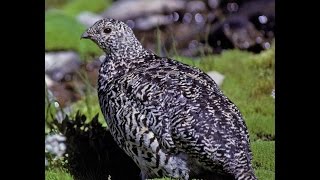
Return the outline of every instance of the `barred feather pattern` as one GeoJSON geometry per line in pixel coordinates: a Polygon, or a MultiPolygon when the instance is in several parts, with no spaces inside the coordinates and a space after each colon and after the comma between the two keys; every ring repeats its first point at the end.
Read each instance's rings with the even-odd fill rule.
{"type": "Polygon", "coordinates": [[[119,146],[132,158],[142,171],[142,179],[168,176],[172,178],[186,179],[195,178],[205,173],[228,175],[238,180],[256,180],[251,163],[252,155],[250,148],[249,135],[243,118],[236,105],[227,98],[212,79],[200,69],[186,65],[173,59],[158,56],[142,47],[130,28],[120,21],[109,19],[103,19],[86,32],[100,32],[96,29],[112,25],[118,28],[113,28],[122,32],[121,36],[131,36],[120,41],[111,38],[112,34],[99,42],[100,38],[90,38],[106,51],[107,56],[100,69],[98,81],[98,93],[100,106],[112,135],[119,146]],[[109,47],[104,48],[101,44],[109,47]]]}

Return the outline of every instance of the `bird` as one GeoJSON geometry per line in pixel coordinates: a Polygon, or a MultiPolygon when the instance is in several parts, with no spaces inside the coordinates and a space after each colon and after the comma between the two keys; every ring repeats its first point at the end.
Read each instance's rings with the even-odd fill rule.
{"type": "Polygon", "coordinates": [[[211,77],[198,68],[183,63],[168,57],[160,57],[149,49],[145,49],[136,37],[132,29],[122,21],[110,18],[104,18],[97,21],[82,33],[81,39],[88,39],[92,41],[104,51],[106,56],[99,70],[97,92],[101,111],[113,137],[117,144],[137,165],[141,171],[141,179],[165,177],[187,180],[192,178],[207,179],[257,180],[252,164],[252,155],[248,130],[244,119],[239,109],[222,91],[211,77]]]}

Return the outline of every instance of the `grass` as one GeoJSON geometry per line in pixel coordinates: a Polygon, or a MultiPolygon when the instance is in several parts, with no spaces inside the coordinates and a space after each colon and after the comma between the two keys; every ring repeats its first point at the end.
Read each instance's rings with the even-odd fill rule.
{"type": "Polygon", "coordinates": [[[56,8],[62,8],[66,3],[70,1],[71,0],[45,0],[45,8],[46,10],[56,8]]]}
{"type": "Polygon", "coordinates": [[[73,177],[63,169],[55,169],[51,170],[46,170],[45,173],[45,179],[48,180],[73,180],[73,177]]]}
{"type": "Polygon", "coordinates": [[[106,122],[105,122],[103,114],[101,112],[98,100],[98,98],[96,91],[93,95],[86,96],[82,99],[84,100],[79,101],[72,105],[72,110],[73,110],[70,116],[73,117],[75,116],[77,111],[81,109],[81,113],[86,115],[87,119],[90,120],[98,113],[99,113],[98,120],[103,126],[107,126],[106,122]],[[87,105],[90,104],[90,106],[87,105]]]}
{"type": "Polygon", "coordinates": [[[275,158],[275,142],[273,141],[262,141],[258,140],[258,141],[253,142],[251,148],[252,146],[252,151],[254,155],[253,166],[256,169],[261,169],[265,170],[272,171],[275,169],[275,162],[273,161],[269,161],[275,158]]]}
{"type": "Polygon", "coordinates": [[[253,166],[256,172],[258,179],[265,180],[274,179],[275,173],[274,174],[275,168],[275,142],[273,141],[256,141],[251,144],[254,157],[253,162],[253,166]]]}
{"type": "Polygon", "coordinates": [[[64,5],[62,8],[62,9],[67,15],[74,16],[78,15],[80,12],[87,11],[95,13],[99,13],[105,10],[112,2],[112,0],[89,0],[91,1],[85,0],[72,0],[64,5]]]}
{"type": "MultiPolygon", "coordinates": [[[[274,87],[274,47],[259,54],[253,54],[248,52],[237,50],[229,50],[224,52],[220,55],[214,55],[203,57],[198,60],[191,60],[190,58],[180,57],[175,57],[175,59],[200,68],[207,72],[213,70],[217,71],[225,75],[225,79],[221,87],[223,91],[239,108],[244,117],[249,130],[253,155],[254,155],[253,164],[257,175],[260,180],[269,180],[274,179],[275,173],[275,145],[274,141],[275,131],[275,125],[274,121],[275,117],[274,100],[271,96],[271,92],[274,87]]],[[[74,110],[81,109],[82,113],[86,112],[94,115],[96,111],[100,112],[100,108],[98,102],[96,94],[92,94],[74,105],[74,110]],[[87,104],[90,104],[90,110],[86,109],[87,104]]],[[[50,174],[52,170],[50,170],[48,175],[46,175],[46,179],[48,179],[50,174]]],[[[68,177],[64,171],[60,173],[68,177]]],[[[99,115],[100,119],[103,115],[99,115]]]]}
{"type": "Polygon", "coordinates": [[[63,11],[59,10],[48,10],[45,14],[45,47],[46,51],[72,50],[78,52],[82,59],[86,59],[103,54],[103,51],[98,48],[93,42],[89,41],[80,41],[81,34],[87,29],[72,17],[66,15],[63,11]]]}
{"type": "Polygon", "coordinates": [[[96,91],[97,85],[95,84],[93,85],[90,81],[86,73],[88,72],[82,70],[78,72],[79,80],[81,80],[84,84],[82,88],[81,85],[75,89],[77,89],[79,94],[82,94],[82,98],[81,100],[76,102],[71,106],[72,110],[71,111],[70,118],[75,117],[77,111],[81,110],[81,114],[82,114],[86,115],[87,119],[88,120],[92,120],[95,115],[99,114],[98,119],[99,122],[105,126],[107,126],[102,113],[101,112],[99,103],[98,98],[97,89],[96,91]]]}

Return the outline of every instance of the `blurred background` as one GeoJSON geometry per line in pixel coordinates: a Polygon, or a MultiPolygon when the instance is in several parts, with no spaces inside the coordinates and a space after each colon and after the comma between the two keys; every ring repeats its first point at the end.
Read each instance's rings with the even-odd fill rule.
{"type": "Polygon", "coordinates": [[[143,43],[144,47],[148,48],[162,56],[171,56],[176,54],[182,56],[197,57],[209,54],[221,53],[223,50],[236,48],[242,50],[257,53],[270,48],[274,38],[275,16],[275,4],[274,0],[118,0],[114,1],[110,0],[46,0],[45,12],[46,38],[45,44],[46,54],[46,79],[50,87],[58,97],[60,104],[64,105],[79,99],[78,95],[71,92],[72,87],[53,87],[52,83],[64,80],[66,81],[71,80],[71,74],[78,70],[81,64],[89,62],[87,69],[92,77],[95,85],[94,75],[96,77],[96,71],[92,70],[99,68],[99,62],[93,61],[100,57],[103,53],[96,45],[88,41],[80,41],[80,37],[84,30],[98,20],[105,17],[114,18],[126,22],[134,31],[138,39],[143,43]]]}
{"type": "Polygon", "coordinates": [[[255,166],[259,171],[259,179],[274,179],[274,84],[275,4],[275,0],[45,0],[45,60],[46,102],[46,135],[54,132],[57,128],[53,125],[55,121],[61,122],[68,115],[73,118],[78,111],[87,117],[89,122],[97,114],[100,123],[106,126],[98,104],[96,91],[98,71],[105,54],[92,42],[88,40],[80,40],[81,34],[98,20],[106,17],[121,20],[129,25],[145,48],[149,49],[161,56],[169,56],[188,64],[199,67],[210,75],[230,98],[239,107],[247,122],[252,141],[257,143],[253,145],[254,150],[265,152],[256,156],[255,166]]]}

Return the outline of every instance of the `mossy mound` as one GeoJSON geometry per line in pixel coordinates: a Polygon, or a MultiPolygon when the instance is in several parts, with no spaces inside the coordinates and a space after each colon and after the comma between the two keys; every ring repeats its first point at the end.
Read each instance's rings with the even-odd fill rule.
{"type": "Polygon", "coordinates": [[[82,59],[87,59],[90,57],[102,55],[103,51],[98,48],[92,41],[86,40],[80,40],[81,35],[87,28],[81,24],[71,17],[66,15],[60,10],[50,10],[45,13],[45,47],[46,51],[72,50],[78,52],[82,59]]]}

